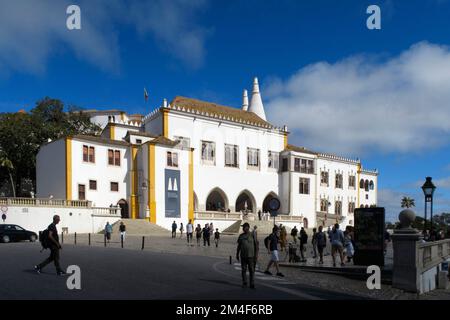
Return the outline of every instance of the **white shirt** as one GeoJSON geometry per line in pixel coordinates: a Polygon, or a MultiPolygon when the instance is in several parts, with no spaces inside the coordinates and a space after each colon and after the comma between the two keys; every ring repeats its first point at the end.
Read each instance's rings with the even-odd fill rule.
{"type": "Polygon", "coordinates": [[[188,223],[186,227],[186,232],[188,233],[192,233],[193,231],[193,225],[189,223],[188,223]]]}

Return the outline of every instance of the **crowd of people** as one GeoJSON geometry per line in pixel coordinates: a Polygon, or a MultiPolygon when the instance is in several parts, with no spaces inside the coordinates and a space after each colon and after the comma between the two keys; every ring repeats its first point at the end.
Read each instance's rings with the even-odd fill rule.
{"type": "MultiPolygon", "coordinates": [[[[211,239],[213,239],[216,247],[220,246],[219,245],[220,239],[220,233],[218,228],[214,229],[212,221],[209,225],[207,222],[203,228],[199,223],[194,230],[194,226],[191,219],[188,223],[186,226],[186,237],[188,245],[193,245],[193,238],[195,233],[196,242],[197,246],[200,246],[203,238],[203,246],[211,246],[211,239]]],[[[176,221],[173,221],[172,226],[172,238],[177,238],[177,231],[179,231],[179,239],[183,238],[184,228],[183,223],[180,223],[179,229],[176,221]]]]}

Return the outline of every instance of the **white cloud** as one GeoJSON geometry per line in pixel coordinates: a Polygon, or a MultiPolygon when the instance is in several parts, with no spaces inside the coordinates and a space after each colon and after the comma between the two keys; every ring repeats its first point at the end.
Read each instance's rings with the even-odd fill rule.
{"type": "MultiPolygon", "coordinates": [[[[398,214],[405,208],[401,208],[401,199],[405,196],[412,197],[410,195],[390,189],[379,189],[378,192],[378,205],[385,208],[386,215],[385,218],[386,221],[394,222],[398,222],[398,214]]],[[[416,201],[416,206],[418,205],[416,201]]],[[[411,197],[415,199],[417,198],[411,197]]]]}
{"type": "Polygon", "coordinates": [[[15,1],[1,1],[0,14],[0,75],[16,71],[37,74],[45,72],[48,60],[53,56],[73,51],[78,59],[86,61],[104,70],[116,72],[120,69],[120,50],[117,31],[120,26],[131,25],[143,35],[151,34],[158,43],[173,56],[189,66],[196,67],[201,66],[205,54],[204,43],[207,32],[195,23],[195,16],[205,5],[204,1],[196,0],[192,1],[178,0],[171,1],[157,0],[149,2],[120,0],[112,1],[101,0],[91,1],[84,0],[74,2],[81,7],[82,30],[69,31],[66,27],[66,8],[74,1],[64,0],[55,1],[49,0],[42,0],[38,2],[30,0],[19,0],[15,1]]]}
{"type": "Polygon", "coordinates": [[[269,94],[266,106],[270,121],[280,124],[287,124],[293,134],[289,140],[301,145],[305,145],[320,151],[342,153],[349,155],[356,155],[380,151],[385,152],[419,152],[425,149],[438,147],[448,143],[448,133],[450,129],[450,51],[448,47],[422,42],[414,45],[399,55],[383,61],[366,55],[353,56],[332,64],[321,62],[306,66],[286,80],[272,79],[264,93],[269,94]]]}

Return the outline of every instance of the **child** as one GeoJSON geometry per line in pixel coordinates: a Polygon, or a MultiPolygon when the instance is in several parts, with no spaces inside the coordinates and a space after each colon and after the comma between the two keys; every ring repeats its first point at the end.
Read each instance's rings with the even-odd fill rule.
{"type": "Polygon", "coordinates": [[[182,237],[184,229],[183,224],[183,223],[180,224],[180,230],[179,228],[180,234],[180,240],[182,237]]]}
{"type": "Polygon", "coordinates": [[[218,228],[216,228],[216,232],[214,234],[214,239],[216,247],[218,247],[219,240],[220,238],[220,234],[218,230],[218,228]]]}

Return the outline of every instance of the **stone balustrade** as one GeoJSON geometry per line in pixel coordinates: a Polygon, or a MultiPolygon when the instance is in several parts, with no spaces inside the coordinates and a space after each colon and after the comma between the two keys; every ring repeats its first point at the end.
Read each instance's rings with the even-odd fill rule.
{"type": "Polygon", "coordinates": [[[77,200],[70,200],[42,198],[0,198],[0,206],[11,206],[42,207],[62,207],[85,208],[91,208],[93,203],[89,201],[77,200]]]}

